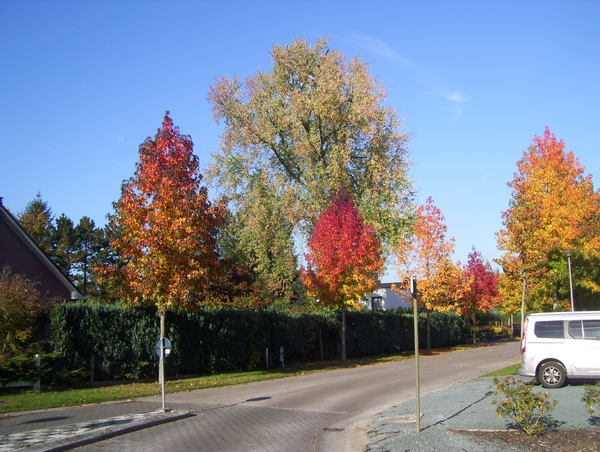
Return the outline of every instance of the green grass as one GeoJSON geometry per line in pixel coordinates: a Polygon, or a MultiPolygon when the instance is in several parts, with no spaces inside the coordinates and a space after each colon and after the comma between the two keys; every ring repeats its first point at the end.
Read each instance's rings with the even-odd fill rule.
{"type": "MultiPolygon", "coordinates": [[[[160,395],[160,385],[156,382],[137,382],[131,381],[118,384],[109,384],[99,387],[84,387],[56,390],[35,391],[30,389],[22,390],[0,390],[0,414],[60,407],[85,405],[118,400],[130,400],[142,397],[160,395]]],[[[165,393],[171,393],[243,384],[265,380],[270,380],[300,375],[304,375],[337,369],[350,368],[403,360],[412,357],[412,353],[392,356],[342,361],[331,361],[248,372],[231,373],[165,381],[165,393]]]]}
{"type": "MultiPolygon", "coordinates": [[[[126,381],[118,384],[109,384],[99,387],[83,387],[64,389],[60,390],[56,389],[40,391],[28,390],[0,390],[0,414],[60,407],[85,405],[111,401],[126,400],[131,400],[142,397],[160,395],[160,385],[156,382],[148,382],[126,381]]],[[[230,373],[166,381],[165,388],[166,393],[171,393],[243,384],[265,380],[270,380],[346,368],[351,368],[405,360],[413,357],[412,351],[402,354],[390,356],[348,360],[344,362],[340,360],[290,366],[285,368],[278,368],[248,372],[230,373]]],[[[434,350],[430,352],[422,351],[423,355],[436,355],[472,348],[475,346],[463,346],[434,350]]]]}
{"type": "Polygon", "coordinates": [[[521,363],[518,363],[507,367],[487,374],[482,376],[483,377],[497,377],[515,375],[517,374],[517,370],[521,365],[521,363]]]}

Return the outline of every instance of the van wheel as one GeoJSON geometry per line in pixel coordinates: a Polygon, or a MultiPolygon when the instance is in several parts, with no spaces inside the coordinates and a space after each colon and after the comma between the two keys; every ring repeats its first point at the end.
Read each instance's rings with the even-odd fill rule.
{"type": "Polygon", "coordinates": [[[554,361],[549,361],[541,365],[538,370],[537,375],[538,382],[545,388],[559,388],[565,385],[567,378],[565,367],[561,363],[554,361]]]}

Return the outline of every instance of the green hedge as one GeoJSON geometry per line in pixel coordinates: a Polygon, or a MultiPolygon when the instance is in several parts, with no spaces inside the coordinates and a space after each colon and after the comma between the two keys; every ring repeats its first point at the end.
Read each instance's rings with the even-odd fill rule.
{"type": "MultiPolygon", "coordinates": [[[[321,343],[324,359],[338,359],[341,323],[340,312],[305,314],[292,314],[276,312],[213,309],[195,313],[168,312],[166,318],[166,335],[171,341],[173,348],[165,363],[166,375],[204,374],[252,369],[267,366],[280,366],[279,355],[280,347],[284,347],[284,362],[305,362],[321,360],[321,343]],[[265,362],[265,348],[269,348],[269,363],[265,362]]],[[[153,307],[126,308],[118,305],[82,303],[66,303],[55,307],[51,313],[53,350],[62,356],[61,366],[73,369],[90,368],[92,354],[94,362],[94,379],[99,380],[151,377],[157,375],[157,359],[154,346],[159,334],[159,320],[153,307]]],[[[413,349],[413,312],[389,310],[374,312],[348,312],[346,334],[347,358],[357,358],[373,355],[397,353],[413,349]]],[[[469,327],[463,318],[450,313],[432,312],[430,316],[433,348],[469,342],[469,327]]],[[[420,347],[425,347],[426,335],[425,313],[419,315],[420,347]]]]}

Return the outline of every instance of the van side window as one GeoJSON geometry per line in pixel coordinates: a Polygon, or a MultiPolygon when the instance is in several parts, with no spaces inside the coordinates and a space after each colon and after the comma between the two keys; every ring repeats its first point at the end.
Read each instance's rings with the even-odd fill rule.
{"type": "Polygon", "coordinates": [[[575,321],[569,321],[569,335],[574,338],[577,339],[583,339],[583,335],[582,322],[581,320],[577,320],[575,321]]]}
{"type": "Polygon", "coordinates": [[[564,339],[564,321],[540,321],[535,323],[534,331],[535,335],[539,338],[551,338],[564,339]]]}
{"type": "Polygon", "coordinates": [[[600,340],[600,320],[584,320],[583,325],[584,339],[591,340],[600,340]]]}

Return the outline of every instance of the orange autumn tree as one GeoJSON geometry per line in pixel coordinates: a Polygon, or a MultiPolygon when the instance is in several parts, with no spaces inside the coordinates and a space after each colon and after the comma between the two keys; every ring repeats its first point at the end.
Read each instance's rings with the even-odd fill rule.
{"type": "Polygon", "coordinates": [[[430,310],[445,311],[453,310],[451,289],[460,270],[452,261],[451,256],[454,251],[454,237],[446,238],[447,227],[440,209],[433,204],[433,200],[430,196],[424,205],[418,206],[412,237],[400,243],[396,253],[397,265],[397,272],[401,285],[394,289],[400,293],[406,291],[411,277],[416,277],[418,282],[417,304],[427,308],[427,348],[431,348],[429,315],[430,310]]]}
{"type": "Polygon", "coordinates": [[[115,295],[122,297],[129,304],[148,303],[157,305],[162,320],[167,309],[174,308],[194,309],[208,294],[204,291],[219,263],[216,248],[216,235],[224,214],[224,207],[220,204],[215,206],[209,201],[206,187],[201,186],[202,176],[199,172],[198,158],[193,154],[193,144],[190,136],[180,134],[167,112],[161,127],[153,139],[149,137],[140,145],[139,152],[140,157],[133,177],[122,183],[120,200],[113,204],[115,212],[110,218],[111,225],[119,232],[110,245],[122,260],[119,265],[105,266],[99,269],[104,281],[109,281],[115,295]]]}
{"type": "Polygon", "coordinates": [[[330,205],[320,214],[308,243],[310,251],[306,256],[307,268],[302,267],[301,278],[306,287],[307,294],[315,298],[319,305],[342,310],[342,359],[346,360],[345,327],[346,309],[351,308],[361,308],[359,301],[378,287],[378,280],[384,266],[380,241],[376,236],[373,228],[365,223],[354,204],[352,197],[345,189],[340,189],[333,197],[330,205]]]}
{"type": "Polygon", "coordinates": [[[450,301],[449,289],[452,281],[456,274],[457,268],[452,261],[451,257],[454,251],[454,237],[446,238],[447,227],[440,209],[433,204],[433,200],[430,196],[424,205],[419,206],[415,220],[413,234],[411,238],[402,242],[397,249],[397,271],[399,278],[403,283],[401,289],[408,289],[405,282],[409,281],[410,277],[415,276],[418,281],[418,289],[417,302],[429,310],[450,311],[453,307],[450,301]]]}
{"type": "Polygon", "coordinates": [[[594,189],[591,175],[585,175],[585,169],[572,152],[565,152],[565,142],[557,140],[547,127],[543,137],[534,136],[534,144],[529,147],[517,163],[518,170],[509,186],[512,190],[512,196],[508,210],[502,214],[504,228],[497,234],[498,248],[505,252],[498,262],[515,286],[526,277],[531,310],[536,311],[547,310],[562,303],[568,303],[568,272],[566,259],[562,252],[566,249],[576,250],[575,254],[577,277],[574,282],[581,290],[597,294],[600,290],[598,270],[600,243],[600,196],[594,189]]]}

